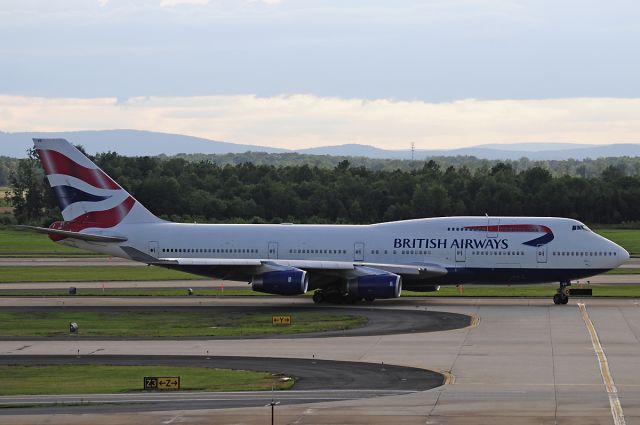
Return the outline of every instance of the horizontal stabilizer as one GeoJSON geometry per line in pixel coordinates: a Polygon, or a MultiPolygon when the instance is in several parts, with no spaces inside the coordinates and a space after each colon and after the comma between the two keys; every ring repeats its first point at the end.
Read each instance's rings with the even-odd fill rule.
{"type": "Polygon", "coordinates": [[[33,230],[40,233],[51,235],[55,235],[60,237],[93,242],[103,242],[110,243],[123,242],[127,241],[127,237],[115,236],[109,236],[75,232],[56,229],[33,226],[21,225],[14,227],[24,229],[33,230]]]}

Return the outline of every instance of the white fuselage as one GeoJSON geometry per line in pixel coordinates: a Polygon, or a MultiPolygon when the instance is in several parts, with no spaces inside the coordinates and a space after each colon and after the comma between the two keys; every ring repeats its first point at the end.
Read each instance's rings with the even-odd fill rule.
{"type": "MultiPolygon", "coordinates": [[[[628,253],[618,245],[594,233],[576,220],[560,218],[520,217],[448,217],[409,220],[369,225],[304,225],[282,224],[277,225],[227,224],[184,224],[165,222],[145,224],[122,224],[113,230],[127,236],[128,240],[125,244],[158,259],[185,258],[304,260],[406,265],[431,264],[446,268],[450,272],[445,276],[430,281],[438,284],[551,282],[586,277],[617,267],[628,259],[628,253]]],[[[119,246],[78,241],[67,242],[83,248],[123,257],[127,257],[119,246]]]]}

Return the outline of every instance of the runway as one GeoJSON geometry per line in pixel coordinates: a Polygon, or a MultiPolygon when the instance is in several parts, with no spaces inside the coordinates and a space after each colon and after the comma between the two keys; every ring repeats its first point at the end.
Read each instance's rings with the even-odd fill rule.
{"type": "MultiPolygon", "coordinates": [[[[463,329],[435,332],[313,338],[292,338],[240,340],[173,340],[118,341],[108,340],[48,341],[24,339],[0,341],[0,354],[15,356],[50,355],[74,355],[79,348],[83,356],[126,355],[203,356],[207,351],[213,356],[243,356],[284,359],[312,359],[394,365],[451,373],[454,377],[447,384],[430,390],[360,399],[347,399],[277,406],[277,424],[336,424],[353,423],[390,424],[614,424],[610,399],[590,333],[577,302],[582,302],[601,344],[626,424],[640,424],[640,307],[637,299],[580,299],[573,297],[568,305],[558,306],[545,299],[508,299],[430,298],[389,300],[369,306],[386,314],[396,310],[421,310],[467,314],[479,318],[475,325],[463,329]]],[[[6,423],[91,424],[153,424],[184,423],[195,424],[268,424],[269,407],[191,410],[179,408],[173,411],[36,415],[18,414],[3,416],[6,423]]],[[[284,299],[279,297],[230,299],[214,298],[198,300],[185,297],[159,300],[137,300],[139,304],[228,306],[252,308],[258,305],[276,307],[292,306],[311,301],[304,299],[284,299]]],[[[110,298],[92,300],[65,297],[62,301],[81,305],[133,303],[132,299],[110,298]]],[[[20,298],[8,300],[3,298],[1,304],[33,305],[45,301],[58,306],[61,299],[20,298]]]]}

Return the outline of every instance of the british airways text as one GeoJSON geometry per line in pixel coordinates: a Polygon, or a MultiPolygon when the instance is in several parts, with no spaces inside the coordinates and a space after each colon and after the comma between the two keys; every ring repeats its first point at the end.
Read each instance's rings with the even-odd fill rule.
{"type": "Polygon", "coordinates": [[[451,239],[453,240],[445,239],[413,238],[395,238],[393,246],[395,248],[405,248],[414,249],[418,248],[437,249],[457,248],[474,249],[509,249],[509,244],[507,239],[451,239]]]}

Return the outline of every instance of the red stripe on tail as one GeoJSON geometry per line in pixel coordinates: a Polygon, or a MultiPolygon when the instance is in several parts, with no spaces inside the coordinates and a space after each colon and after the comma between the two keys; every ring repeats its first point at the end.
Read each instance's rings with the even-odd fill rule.
{"type": "Polygon", "coordinates": [[[37,149],[37,151],[46,174],[46,175],[57,174],[68,175],[80,179],[97,188],[106,189],[121,189],[121,187],[102,171],[98,169],[93,169],[87,168],[75,162],[66,156],[54,150],[41,149],[37,149]]]}
{"type": "MultiPolygon", "coordinates": [[[[117,206],[108,210],[101,211],[89,212],[78,217],[72,221],[58,221],[51,224],[50,228],[68,231],[77,232],[87,228],[108,228],[113,227],[120,223],[133,207],[136,201],[130,196],[117,206]]],[[[64,236],[54,235],[49,235],[50,239],[57,241],[65,238],[64,236]]]]}

